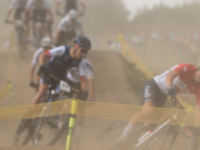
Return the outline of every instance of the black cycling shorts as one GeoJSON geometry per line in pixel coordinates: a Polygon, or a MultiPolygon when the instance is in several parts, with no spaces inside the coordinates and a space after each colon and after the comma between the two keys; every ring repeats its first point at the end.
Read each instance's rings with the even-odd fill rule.
{"type": "Polygon", "coordinates": [[[33,23],[38,22],[40,22],[45,23],[46,13],[46,9],[34,9],[33,12],[33,16],[32,20],[33,18],[33,23]]]}
{"type": "Polygon", "coordinates": [[[142,105],[146,103],[147,102],[151,102],[155,103],[156,107],[164,107],[165,101],[166,103],[167,96],[161,92],[154,80],[155,79],[150,79],[152,80],[149,80],[143,85],[142,90],[142,105]]]}
{"type": "Polygon", "coordinates": [[[67,32],[69,33],[63,32],[61,31],[59,35],[58,36],[57,43],[54,44],[57,46],[66,45],[66,41],[71,40],[76,37],[76,35],[75,31],[67,32]]]}

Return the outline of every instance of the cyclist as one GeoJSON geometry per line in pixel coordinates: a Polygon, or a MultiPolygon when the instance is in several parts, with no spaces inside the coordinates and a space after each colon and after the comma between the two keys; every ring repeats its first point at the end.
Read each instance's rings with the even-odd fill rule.
{"type": "MultiPolygon", "coordinates": [[[[143,106],[141,111],[134,115],[127,126],[122,133],[120,137],[117,145],[123,145],[126,143],[129,136],[134,134],[134,132],[140,123],[136,120],[143,119],[148,119],[149,115],[153,111],[153,107],[164,107],[164,105],[168,95],[173,99],[176,98],[177,93],[188,93],[195,94],[196,96],[196,109],[200,111],[200,69],[197,69],[194,65],[185,63],[181,64],[179,64],[174,66],[160,75],[155,76],[153,79],[149,80],[143,85],[142,92],[142,102],[143,106]]],[[[199,128],[200,124],[200,123],[199,119],[196,120],[196,124],[199,128]]],[[[177,101],[177,105],[179,104],[177,101]]]]}
{"type": "Polygon", "coordinates": [[[27,29],[28,31],[28,26],[29,14],[27,14],[27,18],[26,19],[22,17],[24,16],[22,15],[25,9],[26,3],[27,5],[28,0],[13,0],[11,4],[8,9],[7,14],[6,12],[5,23],[9,23],[9,17],[11,14],[13,10],[14,9],[15,9],[14,18],[14,24],[16,29],[16,20],[21,20],[21,19],[26,23],[25,25],[25,29],[28,33],[27,29]]]}
{"type": "Polygon", "coordinates": [[[80,32],[77,34],[84,35],[83,28],[82,30],[82,25],[78,19],[78,11],[77,11],[73,9],[71,9],[67,15],[61,20],[58,26],[55,36],[54,42],[56,46],[59,46],[65,43],[62,42],[67,41],[69,41],[73,39],[76,35],[76,32],[80,32]]]}
{"type": "Polygon", "coordinates": [[[35,80],[35,83],[34,80],[34,74],[35,68],[38,62],[39,62],[39,57],[41,53],[42,55],[42,53],[47,51],[55,47],[54,45],[53,47],[52,40],[52,39],[48,37],[44,37],[41,41],[41,46],[43,47],[41,47],[35,51],[31,64],[30,75],[30,86],[35,87],[37,88],[39,84],[39,81],[41,74],[40,70],[38,70],[35,80]]]}
{"type": "Polygon", "coordinates": [[[26,5],[25,12],[27,17],[28,12],[31,12],[32,15],[31,15],[33,23],[33,36],[35,32],[35,24],[36,22],[40,22],[42,23],[42,27],[43,35],[45,35],[44,23],[45,23],[46,16],[48,13],[51,19],[51,22],[55,21],[54,20],[53,15],[48,2],[47,0],[29,0],[26,5]]]}
{"type": "MultiPolygon", "coordinates": [[[[88,96],[88,100],[93,102],[95,98],[94,91],[94,86],[93,82],[94,76],[93,68],[91,62],[86,58],[82,58],[82,59],[78,67],[74,67],[70,68],[67,74],[67,84],[68,82],[70,86],[83,92],[80,94],[78,98],[82,100],[87,100],[87,96],[88,96]],[[89,97],[88,95],[89,93],[89,97]]],[[[79,139],[82,131],[82,129],[84,122],[84,118],[80,116],[78,116],[77,120],[77,124],[76,131],[74,137],[74,138],[79,139]]],[[[84,112],[84,108],[80,108],[80,110],[83,114],[84,112]]],[[[62,124],[62,118],[59,122],[59,124],[62,124]]],[[[73,94],[72,92],[72,94],[71,97],[73,94]]]]}
{"type": "MultiPolygon", "coordinates": [[[[74,9],[78,11],[77,3],[79,3],[81,7],[80,13],[78,14],[83,15],[85,11],[85,3],[81,0],[66,0],[65,14],[67,14],[68,13],[70,9],[74,9]]],[[[64,1],[62,0],[57,0],[55,7],[56,11],[56,12],[59,16],[61,13],[59,12],[59,8],[60,4],[64,1]]]]}
{"type": "Polygon", "coordinates": [[[47,75],[51,73],[59,80],[65,80],[66,78],[66,72],[69,68],[73,67],[77,67],[80,63],[83,56],[84,57],[90,49],[91,48],[91,44],[90,40],[87,37],[80,35],[76,37],[74,41],[74,45],[72,47],[64,46],[65,45],[58,47],[54,48],[40,55],[40,60],[39,58],[40,64],[41,64],[40,69],[42,72],[42,74],[38,91],[34,97],[31,104],[35,104],[40,102],[42,97],[44,93],[45,94],[48,89],[48,85],[51,84],[52,86],[56,86],[57,85],[57,81],[47,75]],[[50,61],[48,62],[46,66],[44,66],[45,60],[45,59],[49,57],[51,57],[50,61]]]}

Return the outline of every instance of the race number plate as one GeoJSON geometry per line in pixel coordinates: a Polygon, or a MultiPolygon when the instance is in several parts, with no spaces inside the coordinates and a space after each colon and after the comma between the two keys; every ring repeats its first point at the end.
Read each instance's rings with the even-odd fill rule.
{"type": "Polygon", "coordinates": [[[65,92],[70,93],[71,89],[69,84],[66,82],[61,80],[60,83],[60,90],[65,92]]]}

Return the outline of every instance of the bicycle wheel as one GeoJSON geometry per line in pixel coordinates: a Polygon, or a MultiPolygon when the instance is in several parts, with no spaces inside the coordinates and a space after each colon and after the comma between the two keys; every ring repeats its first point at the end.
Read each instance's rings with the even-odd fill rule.
{"type": "Polygon", "coordinates": [[[196,134],[190,129],[186,127],[182,128],[178,127],[174,127],[170,130],[169,130],[167,134],[161,134],[154,138],[150,144],[149,142],[148,149],[149,150],[177,150],[181,149],[188,150],[197,150],[198,146],[198,142],[196,134]]]}
{"type": "Polygon", "coordinates": [[[99,143],[99,146],[101,149],[108,150],[116,149],[117,145],[118,138],[119,138],[127,124],[128,123],[119,122],[121,123],[115,123],[111,125],[104,130],[99,134],[97,138],[99,143]]]}
{"type": "Polygon", "coordinates": [[[15,134],[13,142],[13,146],[26,145],[31,138],[34,130],[34,126],[33,121],[32,119],[23,119],[18,126],[17,130],[15,134]]]}
{"type": "Polygon", "coordinates": [[[36,124],[32,140],[34,145],[48,145],[50,142],[51,144],[49,145],[54,145],[57,142],[64,131],[68,126],[69,115],[68,114],[62,115],[62,120],[63,120],[62,124],[59,124],[59,120],[58,122],[60,116],[59,115],[55,116],[47,117],[37,118],[36,123],[36,124]]]}

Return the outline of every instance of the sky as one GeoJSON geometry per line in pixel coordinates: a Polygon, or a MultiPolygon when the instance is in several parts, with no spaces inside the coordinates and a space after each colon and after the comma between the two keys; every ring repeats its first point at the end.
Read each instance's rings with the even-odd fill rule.
{"type": "MultiPolygon", "coordinates": [[[[161,3],[162,3],[167,6],[171,7],[178,6],[176,5],[180,6],[184,4],[185,3],[190,3],[196,0],[122,0],[124,3],[126,8],[130,13],[131,14],[127,17],[129,21],[130,20],[134,19],[134,15],[135,16],[138,9],[142,9],[144,6],[151,9],[152,8],[156,5],[160,4],[161,3]]],[[[200,1],[198,0],[197,0],[195,1],[200,1]]]]}

